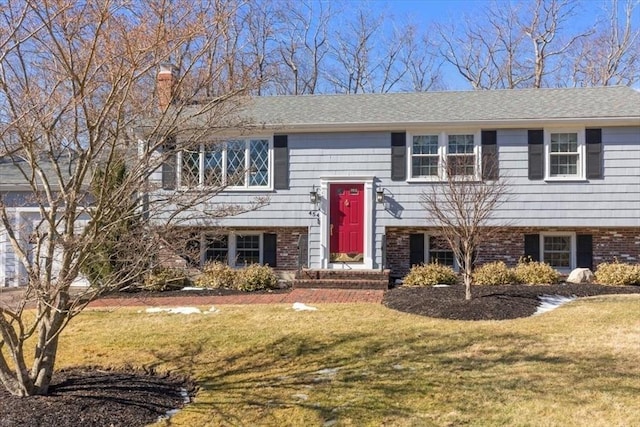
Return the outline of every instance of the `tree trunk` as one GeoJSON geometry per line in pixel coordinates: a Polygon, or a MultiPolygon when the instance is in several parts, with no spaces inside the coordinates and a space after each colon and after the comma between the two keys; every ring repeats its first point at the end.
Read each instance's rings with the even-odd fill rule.
{"type": "Polygon", "coordinates": [[[465,288],[465,300],[471,300],[472,298],[471,288],[472,280],[473,265],[472,264],[473,260],[472,259],[473,255],[472,250],[467,248],[464,255],[463,277],[465,288]]]}

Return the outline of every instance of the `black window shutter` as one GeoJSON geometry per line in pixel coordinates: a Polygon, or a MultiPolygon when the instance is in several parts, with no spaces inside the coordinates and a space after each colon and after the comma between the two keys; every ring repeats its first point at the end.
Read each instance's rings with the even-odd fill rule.
{"type": "Polygon", "coordinates": [[[165,158],[162,165],[162,188],[168,190],[172,190],[176,188],[177,157],[176,149],[175,138],[169,137],[163,145],[163,154],[165,158]]]}
{"type": "Polygon", "coordinates": [[[410,240],[409,244],[410,254],[410,266],[411,266],[423,263],[425,260],[425,255],[424,251],[425,243],[425,235],[421,233],[417,233],[413,234],[410,234],[410,240]]]}
{"type": "Polygon", "coordinates": [[[263,236],[263,264],[268,265],[271,267],[277,267],[277,234],[265,233],[263,236]]]}
{"type": "Polygon", "coordinates": [[[528,175],[530,180],[540,180],[544,178],[544,130],[528,130],[528,169],[529,173],[528,175]]]}
{"type": "Polygon", "coordinates": [[[402,181],[406,180],[406,168],[407,162],[406,155],[406,133],[402,132],[403,133],[391,133],[391,181],[402,181]]]}
{"type": "Polygon", "coordinates": [[[499,176],[499,163],[498,156],[497,135],[497,131],[482,131],[481,134],[482,156],[482,180],[497,180],[499,176]]]}
{"type": "Polygon", "coordinates": [[[289,160],[288,139],[288,135],[274,135],[274,189],[289,189],[289,160]]]}
{"type": "Polygon", "coordinates": [[[586,129],[586,179],[603,179],[603,161],[602,138],[602,129],[586,129]]]}
{"type": "Polygon", "coordinates": [[[593,269],[593,254],[592,235],[576,235],[576,249],[577,267],[582,268],[586,268],[593,269]]]}
{"type": "Polygon", "coordinates": [[[299,236],[298,241],[297,250],[298,248],[298,268],[308,267],[308,235],[303,234],[299,236]]]}
{"type": "Polygon", "coordinates": [[[540,239],[539,234],[525,234],[524,237],[524,256],[529,257],[534,261],[540,261],[540,239]]]}

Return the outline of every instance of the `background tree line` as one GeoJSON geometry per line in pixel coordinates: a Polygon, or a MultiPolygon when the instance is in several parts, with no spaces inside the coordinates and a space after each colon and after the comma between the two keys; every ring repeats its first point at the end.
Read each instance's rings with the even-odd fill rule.
{"type": "Polygon", "coordinates": [[[401,91],[447,90],[453,78],[465,81],[472,89],[491,89],[631,85],[640,81],[640,50],[639,9],[637,0],[584,1],[568,0],[487,1],[479,13],[472,16],[436,17],[429,26],[414,21],[412,17],[396,16],[368,2],[325,2],[313,0],[254,1],[237,3],[236,14],[228,29],[228,46],[236,52],[244,66],[252,70],[259,84],[253,93],[257,95],[287,95],[331,93],[381,93],[401,91]],[[584,11],[589,9],[594,21],[584,23],[584,11]]]}

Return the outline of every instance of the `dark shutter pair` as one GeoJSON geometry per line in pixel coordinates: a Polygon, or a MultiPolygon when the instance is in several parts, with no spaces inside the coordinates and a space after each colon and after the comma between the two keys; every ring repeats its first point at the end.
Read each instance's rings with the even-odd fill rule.
{"type": "MultiPolygon", "coordinates": [[[[289,162],[288,139],[288,135],[274,135],[274,189],[289,189],[289,162]]],[[[163,189],[171,190],[176,188],[177,155],[176,150],[175,138],[169,138],[163,146],[163,152],[167,154],[162,166],[162,185],[163,189]]]]}
{"type": "MultiPolygon", "coordinates": [[[[593,268],[593,252],[592,235],[576,235],[576,262],[578,268],[593,268]]],[[[528,234],[524,236],[524,253],[525,257],[529,257],[534,261],[540,261],[540,238],[539,234],[528,234]]]]}
{"type": "MultiPolygon", "coordinates": [[[[482,131],[481,143],[482,145],[482,162],[483,166],[482,175],[482,180],[493,180],[498,179],[499,174],[497,136],[497,131],[482,131]]],[[[406,133],[391,133],[391,181],[403,181],[407,179],[407,162],[406,133]]]]}
{"type": "MultiPolygon", "coordinates": [[[[586,129],[585,135],[586,141],[586,179],[603,179],[602,129],[586,129]]],[[[528,175],[530,180],[542,180],[544,177],[544,130],[528,130],[528,175]]]]}

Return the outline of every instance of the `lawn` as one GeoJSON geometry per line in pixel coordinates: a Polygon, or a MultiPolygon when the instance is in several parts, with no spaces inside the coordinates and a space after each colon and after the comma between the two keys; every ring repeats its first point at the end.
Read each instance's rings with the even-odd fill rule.
{"type": "Polygon", "coordinates": [[[200,387],[194,401],[170,420],[173,426],[259,425],[326,426],[413,426],[446,425],[589,426],[637,425],[640,415],[640,363],[640,296],[609,296],[579,300],[542,315],[518,320],[469,322],[434,319],[396,312],[381,306],[369,304],[318,305],[319,311],[295,312],[285,305],[219,306],[217,313],[196,315],[146,314],[137,309],[88,310],[73,321],[64,333],[58,367],[84,365],[153,367],[161,371],[178,371],[192,377],[200,387]]]}

